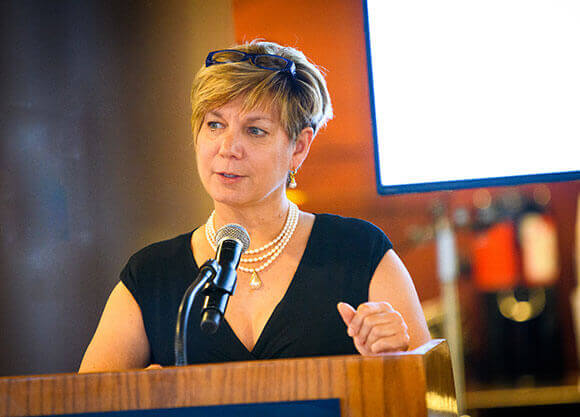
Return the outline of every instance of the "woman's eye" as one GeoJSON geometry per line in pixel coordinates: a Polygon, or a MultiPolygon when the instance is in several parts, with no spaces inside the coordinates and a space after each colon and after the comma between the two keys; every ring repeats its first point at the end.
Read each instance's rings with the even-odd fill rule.
{"type": "Polygon", "coordinates": [[[214,121],[209,121],[207,124],[210,130],[215,130],[221,128],[223,125],[221,123],[214,121]]]}
{"type": "Polygon", "coordinates": [[[254,136],[262,136],[266,135],[267,132],[259,128],[255,127],[249,127],[248,130],[249,133],[254,136]]]}

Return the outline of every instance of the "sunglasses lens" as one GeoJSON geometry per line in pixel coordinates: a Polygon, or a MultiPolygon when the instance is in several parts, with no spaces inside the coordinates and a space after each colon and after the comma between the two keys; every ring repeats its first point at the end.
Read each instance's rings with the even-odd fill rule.
{"type": "Polygon", "coordinates": [[[258,66],[264,68],[274,70],[281,70],[287,67],[287,61],[281,57],[273,55],[256,55],[254,59],[254,63],[258,66]]]}
{"type": "Polygon", "coordinates": [[[249,60],[250,63],[260,68],[275,71],[286,71],[294,77],[296,70],[294,62],[277,55],[265,54],[258,54],[246,53],[234,50],[221,50],[208,53],[206,60],[206,67],[216,64],[235,63],[249,60]]]}
{"type": "Polygon", "coordinates": [[[216,53],[211,57],[212,61],[218,63],[224,63],[237,62],[241,61],[245,58],[245,54],[241,52],[235,51],[221,51],[216,53]]]}

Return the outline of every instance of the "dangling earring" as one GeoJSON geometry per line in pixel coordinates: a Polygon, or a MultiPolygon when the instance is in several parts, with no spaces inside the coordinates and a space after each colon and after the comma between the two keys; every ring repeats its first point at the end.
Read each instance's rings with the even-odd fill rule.
{"type": "Polygon", "coordinates": [[[290,170],[288,176],[289,174],[289,179],[288,188],[293,189],[294,189],[298,186],[297,185],[295,178],[296,172],[295,170],[290,170]]]}

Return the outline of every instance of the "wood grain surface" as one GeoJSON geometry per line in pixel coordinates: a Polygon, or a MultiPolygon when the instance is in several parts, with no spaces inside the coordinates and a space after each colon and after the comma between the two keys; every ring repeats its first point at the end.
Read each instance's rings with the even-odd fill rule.
{"type": "Polygon", "coordinates": [[[229,363],[166,368],[158,370],[145,370],[84,374],[70,374],[0,378],[0,416],[31,416],[89,412],[163,408],[339,398],[342,416],[440,416],[456,415],[454,390],[447,344],[442,340],[434,340],[411,352],[399,353],[376,358],[365,358],[358,356],[343,356],[229,363]]]}

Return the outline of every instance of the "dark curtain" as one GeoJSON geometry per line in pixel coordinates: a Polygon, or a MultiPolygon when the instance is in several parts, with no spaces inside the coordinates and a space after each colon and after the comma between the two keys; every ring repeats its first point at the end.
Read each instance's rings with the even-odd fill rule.
{"type": "Polygon", "coordinates": [[[108,295],[118,279],[118,273],[130,255],[145,244],[189,231],[209,213],[209,202],[197,181],[189,124],[189,88],[194,73],[202,63],[196,56],[207,52],[196,31],[196,9],[190,1],[13,1],[1,2],[1,85],[0,220],[1,224],[0,273],[0,375],[76,371],[108,295]]]}

